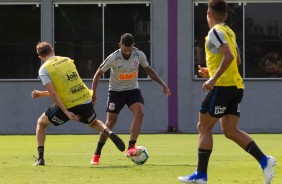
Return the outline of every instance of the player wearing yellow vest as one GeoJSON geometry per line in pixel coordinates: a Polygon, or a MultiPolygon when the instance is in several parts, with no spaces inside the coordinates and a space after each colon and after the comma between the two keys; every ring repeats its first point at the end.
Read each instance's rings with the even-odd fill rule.
{"type": "Polygon", "coordinates": [[[277,163],[274,157],[265,155],[256,144],[252,138],[245,132],[239,129],[237,126],[240,116],[240,103],[243,97],[243,81],[239,73],[237,65],[241,63],[239,51],[237,46],[235,33],[224,23],[227,17],[227,4],[225,0],[209,0],[207,14],[207,19],[210,30],[206,38],[205,47],[207,69],[199,66],[199,72],[201,76],[209,76],[210,78],[203,84],[202,88],[208,91],[202,103],[199,114],[198,127],[199,136],[198,151],[198,163],[195,172],[187,176],[179,176],[178,181],[185,183],[189,183],[206,184],[208,179],[207,174],[207,169],[209,160],[213,147],[212,129],[218,120],[220,121],[223,132],[225,136],[233,141],[250,154],[259,162],[265,177],[265,184],[270,184],[274,174],[274,165],[277,163]]]}
{"type": "Polygon", "coordinates": [[[207,44],[205,45],[206,57],[206,62],[209,73],[209,76],[213,76],[217,74],[216,73],[222,62],[223,58],[223,54],[219,54],[218,51],[218,45],[212,46],[212,39],[217,39],[217,35],[219,39],[214,41],[219,44],[223,44],[221,37],[223,36],[229,46],[230,51],[233,56],[233,60],[231,61],[229,65],[219,78],[216,81],[215,86],[235,86],[239,89],[243,89],[244,87],[243,81],[238,70],[238,65],[240,61],[241,60],[236,58],[240,57],[238,49],[236,42],[236,37],[234,32],[224,23],[219,23],[221,24],[217,24],[212,28],[212,32],[210,32],[210,34],[212,38],[206,37],[207,44]]]}
{"type": "Polygon", "coordinates": [[[125,147],[124,143],[116,134],[106,127],[106,125],[100,120],[96,119],[96,115],[92,101],[92,92],[82,81],[74,64],[74,61],[66,57],[55,56],[54,50],[50,44],[46,42],[37,43],[36,50],[40,58],[44,63],[39,70],[39,77],[47,91],[41,91],[35,90],[31,93],[33,98],[37,98],[45,96],[50,96],[52,100],[55,104],[51,105],[40,117],[37,122],[36,135],[38,146],[38,157],[34,165],[45,165],[44,154],[44,145],[46,137],[46,129],[51,123],[56,126],[62,125],[70,120],[82,122],[99,131],[106,134],[114,143],[120,151],[124,151],[125,147]]]}

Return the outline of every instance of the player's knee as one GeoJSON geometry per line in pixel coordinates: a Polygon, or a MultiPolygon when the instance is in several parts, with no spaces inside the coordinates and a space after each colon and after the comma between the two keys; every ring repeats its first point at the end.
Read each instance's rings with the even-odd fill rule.
{"type": "Polygon", "coordinates": [[[48,122],[46,122],[46,120],[44,118],[40,117],[39,119],[38,117],[37,123],[37,127],[40,128],[46,128],[48,126],[48,122]]]}
{"type": "Polygon", "coordinates": [[[144,116],[144,112],[145,111],[142,110],[138,111],[138,112],[134,114],[134,118],[137,119],[138,119],[142,120],[144,116]]]}
{"type": "Polygon", "coordinates": [[[211,128],[205,124],[200,122],[198,122],[197,127],[197,129],[199,133],[203,133],[211,131],[211,128]]]}
{"type": "Polygon", "coordinates": [[[231,131],[223,130],[223,132],[226,138],[233,140],[235,140],[233,139],[237,136],[236,135],[234,131],[231,131]]]}

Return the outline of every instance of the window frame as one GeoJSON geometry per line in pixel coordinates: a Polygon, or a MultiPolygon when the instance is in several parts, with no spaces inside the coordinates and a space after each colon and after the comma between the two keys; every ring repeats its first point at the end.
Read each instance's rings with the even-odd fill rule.
{"type": "MultiPolygon", "coordinates": [[[[282,77],[257,77],[251,77],[245,78],[246,74],[245,59],[246,59],[245,52],[246,47],[245,46],[246,42],[245,31],[245,10],[246,12],[245,6],[249,4],[262,3],[266,4],[275,3],[281,3],[282,5],[282,1],[280,0],[272,0],[268,2],[266,2],[263,0],[253,0],[255,1],[249,0],[240,0],[242,1],[234,0],[230,0],[228,3],[228,4],[233,3],[231,4],[237,3],[241,6],[243,6],[243,23],[242,32],[243,36],[242,41],[243,41],[242,46],[242,61],[241,65],[243,65],[242,71],[243,71],[242,77],[244,81],[281,81],[282,79],[282,77]]],[[[199,5],[197,4],[207,4],[207,1],[199,0],[193,0],[193,5],[192,9],[193,15],[193,26],[192,24],[193,30],[193,34],[192,39],[195,40],[195,28],[194,7],[197,6],[199,5]]],[[[195,55],[193,54],[193,58],[192,56],[193,61],[191,65],[192,69],[192,80],[195,81],[202,81],[207,79],[205,78],[198,78],[193,75],[195,74],[194,67],[195,55]]],[[[193,44],[192,49],[193,47],[192,52],[193,53],[195,52],[195,47],[193,44]]]]}
{"type": "MultiPolygon", "coordinates": [[[[102,48],[103,52],[102,55],[103,59],[102,62],[106,59],[107,55],[105,55],[105,34],[104,30],[105,26],[104,9],[108,4],[145,4],[146,6],[150,6],[150,19],[152,15],[152,13],[151,2],[148,0],[145,0],[141,1],[104,1],[106,2],[101,1],[97,2],[98,1],[88,1],[74,2],[70,1],[60,2],[53,2],[53,11],[52,9],[53,15],[53,28],[55,24],[55,22],[54,9],[60,5],[85,5],[89,4],[93,5],[93,4],[98,6],[102,8],[102,48]]],[[[150,58],[148,58],[146,59],[150,61],[150,66],[153,67],[152,56],[153,56],[152,47],[152,43],[150,40],[150,58]]],[[[152,21],[150,21],[150,39],[151,41],[153,36],[152,33],[152,21]]],[[[143,81],[142,80],[146,81],[150,81],[151,80],[148,75],[146,78],[138,78],[139,81],[143,81]]],[[[55,29],[53,29],[52,36],[52,42],[55,43],[55,29]]],[[[82,78],[83,81],[91,81],[94,79],[90,78],[82,78]]],[[[107,78],[103,75],[104,76],[99,80],[103,80],[107,81],[111,78],[107,78]]],[[[95,73],[95,71],[93,71],[93,76],[95,73]]],[[[56,49],[55,46],[54,44],[54,49],[56,49]]]]}
{"type": "MultiPolygon", "coordinates": [[[[114,0],[106,1],[90,1],[84,0],[86,1],[75,1],[77,2],[71,1],[65,1],[59,2],[61,1],[56,1],[52,2],[52,15],[53,19],[52,22],[53,28],[55,23],[54,10],[55,7],[61,5],[68,4],[72,5],[73,4],[82,4],[80,5],[89,4],[97,4],[98,6],[102,6],[103,10],[102,9],[103,15],[102,14],[103,20],[103,28],[102,32],[103,36],[102,40],[103,42],[104,43],[104,7],[108,4],[145,4],[146,6],[150,6],[150,17],[152,17],[152,13],[151,2],[150,0],[128,1],[112,1],[114,0]]],[[[36,7],[41,7],[42,3],[40,2],[32,1],[34,2],[1,2],[0,0],[0,6],[3,5],[36,5],[36,7]]],[[[26,78],[18,78],[14,79],[0,79],[0,82],[26,82],[31,81],[29,82],[38,81],[40,80],[37,78],[30,79],[26,78]]],[[[152,42],[150,42],[150,58],[147,59],[150,61],[150,66],[153,66],[153,62],[152,60],[153,56],[152,47],[152,42]]],[[[40,40],[42,40],[42,23],[42,9],[41,8],[40,17],[41,20],[40,25],[40,40]]],[[[52,44],[56,43],[55,42],[55,30],[53,29],[51,33],[52,37],[52,44]]],[[[152,21],[150,21],[150,40],[154,39],[153,38],[152,29],[152,21]]],[[[138,78],[138,80],[151,80],[148,76],[145,78],[138,78]]],[[[103,61],[105,58],[105,51],[104,44],[103,45],[103,61]]],[[[83,78],[83,81],[92,81],[92,78],[83,78]]],[[[100,79],[103,80],[109,80],[109,78],[104,78],[104,77],[100,79]]]]}
{"type": "MultiPolygon", "coordinates": [[[[7,6],[18,5],[36,5],[34,6],[39,7],[41,6],[41,2],[1,2],[0,0],[0,6],[4,6],[9,5],[7,6]]],[[[33,79],[24,78],[20,79],[22,78],[14,79],[1,79],[0,77],[0,82],[26,82],[24,81],[30,82],[37,81],[40,80],[35,78],[33,79]]],[[[42,9],[41,8],[40,17],[40,21],[41,19],[42,9]]],[[[42,20],[40,23],[40,30],[42,26],[42,20]]],[[[39,31],[41,32],[41,30],[39,31]]],[[[39,34],[41,35],[41,33],[39,34]]]]}

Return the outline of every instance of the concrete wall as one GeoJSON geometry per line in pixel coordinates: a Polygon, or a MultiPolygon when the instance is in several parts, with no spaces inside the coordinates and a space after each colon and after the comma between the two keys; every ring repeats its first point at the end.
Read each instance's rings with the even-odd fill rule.
{"type": "MultiPolygon", "coordinates": [[[[204,80],[192,80],[192,74],[193,38],[192,1],[188,0],[178,0],[177,4],[178,13],[177,36],[178,34],[177,71],[177,92],[176,96],[177,102],[177,120],[179,132],[190,133],[196,133],[197,118],[201,100],[204,96],[201,86],[204,80]]],[[[29,81],[0,81],[0,100],[1,104],[0,109],[0,134],[35,134],[36,120],[52,102],[48,98],[42,99],[32,99],[30,94],[33,89],[38,89],[43,90],[42,84],[39,80],[29,81]]],[[[280,101],[281,97],[282,85],[281,81],[255,81],[249,80],[244,82],[246,86],[245,95],[242,105],[241,120],[238,127],[252,133],[282,133],[282,128],[280,123],[282,104],[280,101]]],[[[168,54],[169,50],[168,41],[168,0],[151,0],[152,14],[152,66],[164,81],[168,82],[168,54]]],[[[168,100],[162,93],[161,87],[155,82],[148,80],[144,80],[139,82],[145,101],[145,117],[143,123],[142,133],[162,133],[167,131],[168,125],[168,115],[174,111],[168,112],[169,106],[168,100]]],[[[52,0],[42,0],[42,30],[42,40],[52,42],[52,7],[52,0]]],[[[48,134],[75,133],[93,133],[93,131],[85,125],[75,122],[71,122],[59,127],[55,127],[51,125],[48,130],[48,134]]],[[[97,103],[95,107],[99,119],[105,120],[106,114],[105,110],[107,97],[108,84],[108,80],[102,80],[99,85],[97,93],[98,99],[97,103]]],[[[131,114],[127,108],[124,108],[120,115],[115,131],[121,133],[128,133],[132,118],[131,114]]],[[[214,132],[220,132],[220,128],[217,124],[214,132]]],[[[85,81],[88,86],[91,87],[91,81],[85,81]]],[[[9,1],[12,2],[32,2],[30,1],[9,1]]],[[[0,0],[0,3],[8,1],[0,0]]]]}
{"type": "MultiPolygon", "coordinates": [[[[1,103],[0,110],[0,118],[1,116],[0,125],[0,134],[35,134],[36,122],[38,118],[52,102],[49,98],[35,99],[31,98],[31,91],[35,89],[44,90],[40,81],[32,81],[30,82],[0,82],[0,89],[1,93],[0,98],[1,103]]],[[[162,93],[162,88],[151,81],[141,81],[140,84],[145,100],[145,117],[143,123],[143,132],[150,133],[154,133],[165,132],[167,129],[167,102],[166,98],[162,93]],[[163,104],[161,105],[155,105],[157,104],[163,104]]],[[[76,122],[70,122],[58,127],[51,125],[48,129],[48,133],[52,133],[56,134],[61,133],[93,133],[92,129],[86,125],[76,122]]],[[[98,118],[104,121],[106,117],[106,105],[108,86],[108,81],[101,81],[97,93],[98,100],[95,106],[98,118]]],[[[125,107],[121,113],[115,131],[123,133],[128,133],[132,118],[131,112],[125,107]]],[[[90,87],[92,87],[90,81],[85,83],[90,87]]],[[[94,133],[98,133],[95,129],[94,133]]]]}

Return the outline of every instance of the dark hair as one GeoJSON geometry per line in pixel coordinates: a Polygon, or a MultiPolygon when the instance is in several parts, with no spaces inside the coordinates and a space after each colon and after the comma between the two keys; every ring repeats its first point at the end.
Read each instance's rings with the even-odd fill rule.
{"type": "Polygon", "coordinates": [[[39,56],[44,57],[48,55],[53,52],[53,48],[52,47],[49,43],[45,42],[39,42],[36,46],[36,50],[39,56]]]}
{"type": "Polygon", "coordinates": [[[134,38],[133,35],[129,33],[126,33],[122,35],[120,41],[120,43],[126,46],[126,47],[130,47],[134,42],[134,38]]]}
{"type": "Polygon", "coordinates": [[[214,13],[218,16],[216,17],[225,17],[225,16],[227,12],[228,7],[226,1],[227,0],[209,0],[208,6],[212,11],[214,13]]]}

